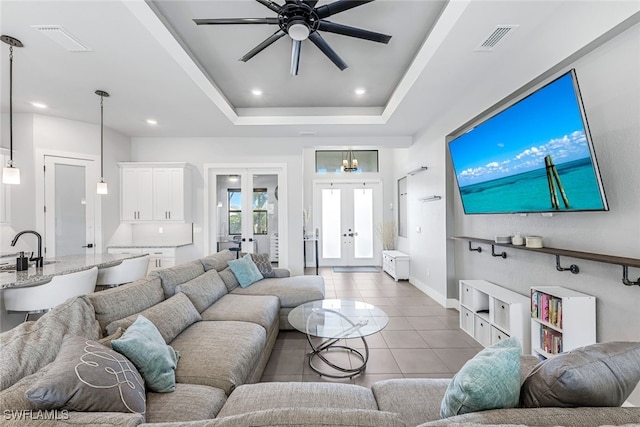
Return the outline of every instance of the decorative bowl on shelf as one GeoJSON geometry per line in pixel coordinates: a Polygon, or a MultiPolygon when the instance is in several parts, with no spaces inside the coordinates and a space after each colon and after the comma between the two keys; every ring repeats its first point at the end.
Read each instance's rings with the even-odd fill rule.
{"type": "Polygon", "coordinates": [[[526,247],[533,248],[542,248],[543,246],[542,237],[540,236],[526,236],[526,247]]]}

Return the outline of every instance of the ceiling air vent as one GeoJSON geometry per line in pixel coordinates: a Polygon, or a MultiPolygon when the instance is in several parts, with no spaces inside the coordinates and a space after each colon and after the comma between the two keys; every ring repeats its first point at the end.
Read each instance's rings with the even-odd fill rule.
{"type": "Polygon", "coordinates": [[[516,29],[518,28],[518,25],[498,25],[495,29],[474,51],[481,52],[489,52],[493,51],[498,43],[504,39],[507,35],[512,33],[516,29]]]}
{"type": "Polygon", "coordinates": [[[90,51],[90,49],[83,44],[75,37],[66,30],[61,25],[32,25],[32,27],[36,29],[60,45],[68,51],[73,52],[79,52],[90,51]]]}

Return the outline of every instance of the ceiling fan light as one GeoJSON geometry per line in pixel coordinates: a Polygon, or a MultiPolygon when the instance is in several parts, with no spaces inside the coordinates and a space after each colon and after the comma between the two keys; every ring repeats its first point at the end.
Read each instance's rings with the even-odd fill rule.
{"type": "Polygon", "coordinates": [[[291,20],[287,27],[287,31],[290,37],[294,40],[298,41],[302,41],[307,39],[310,33],[310,28],[304,20],[300,19],[301,20],[291,20]]]}

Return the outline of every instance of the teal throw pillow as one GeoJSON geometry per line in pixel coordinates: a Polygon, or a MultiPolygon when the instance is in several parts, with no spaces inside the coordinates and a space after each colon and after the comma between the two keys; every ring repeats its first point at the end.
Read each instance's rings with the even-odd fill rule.
{"type": "Polygon", "coordinates": [[[229,261],[228,263],[231,270],[242,288],[246,287],[264,278],[253,261],[250,254],[248,254],[239,259],[229,261]]]}
{"type": "Polygon", "coordinates": [[[144,379],[147,388],[155,392],[171,392],[175,390],[175,369],[177,365],[178,356],[174,349],[167,344],[154,324],[141,314],[132,325],[127,328],[122,337],[111,342],[112,348],[125,356],[135,365],[144,379]]]}
{"type": "Polygon", "coordinates": [[[509,338],[484,349],[464,364],[448,385],[444,398],[441,404],[440,414],[441,418],[445,418],[462,414],[484,410],[516,407],[519,401],[520,385],[520,363],[521,347],[519,341],[514,338],[509,338]]]}

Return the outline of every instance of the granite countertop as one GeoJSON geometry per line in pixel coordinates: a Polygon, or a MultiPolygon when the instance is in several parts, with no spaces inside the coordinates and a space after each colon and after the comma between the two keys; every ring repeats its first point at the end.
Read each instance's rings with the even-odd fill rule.
{"type": "Polygon", "coordinates": [[[45,259],[45,265],[40,268],[31,267],[26,271],[16,271],[10,267],[15,267],[15,263],[12,263],[0,266],[0,289],[15,287],[38,285],[50,281],[54,276],[86,270],[95,266],[99,268],[104,268],[114,266],[119,264],[125,259],[140,257],[145,254],[105,254],[85,255],[70,255],[53,258],[45,259]]]}
{"type": "Polygon", "coordinates": [[[148,245],[135,244],[119,245],[111,245],[107,247],[107,249],[112,248],[175,248],[193,245],[193,243],[182,243],[184,244],[166,245],[168,244],[158,245],[152,245],[154,244],[148,245]]]}

